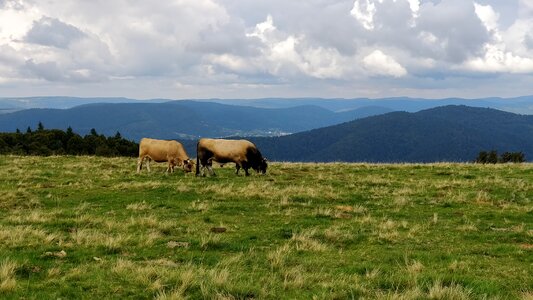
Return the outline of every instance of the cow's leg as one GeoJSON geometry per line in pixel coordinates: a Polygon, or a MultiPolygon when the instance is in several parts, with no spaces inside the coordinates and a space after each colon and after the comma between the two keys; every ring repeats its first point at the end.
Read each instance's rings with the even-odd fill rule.
{"type": "Polygon", "coordinates": [[[240,169],[240,167],[239,163],[236,163],[236,169],[235,174],[237,174],[237,176],[240,169]]]}
{"type": "Polygon", "coordinates": [[[205,177],[206,176],[205,171],[207,163],[208,162],[203,159],[201,160],[199,159],[197,159],[197,170],[199,171],[199,175],[203,177],[205,177]]]}
{"type": "Polygon", "coordinates": [[[212,168],[212,164],[213,158],[211,158],[207,160],[207,168],[209,171],[211,176],[216,176],[216,175],[213,169],[212,168]]]}
{"type": "Polygon", "coordinates": [[[216,174],[212,168],[212,165],[208,165],[208,167],[207,167],[209,171],[211,176],[216,176],[216,174]]]}
{"type": "Polygon", "coordinates": [[[138,159],[137,168],[137,173],[141,173],[140,172],[142,168],[143,157],[139,157],[138,159]]]}
{"type": "Polygon", "coordinates": [[[245,174],[245,176],[249,176],[249,172],[248,171],[249,167],[247,162],[243,162],[241,163],[243,170],[244,168],[245,174]]]}
{"type": "Polygon", "coordinates": [[[146,166],[146,170],[148,170],[148,172],[151,172],[150,167],[150,160],[153,160],[149,157],[151,156],[146,156],[144,157],[143,158],[144,163],[146,166]]]}

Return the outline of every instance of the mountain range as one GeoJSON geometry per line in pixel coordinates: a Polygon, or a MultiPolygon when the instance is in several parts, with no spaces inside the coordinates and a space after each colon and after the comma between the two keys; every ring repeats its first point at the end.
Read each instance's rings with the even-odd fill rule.
{"type": "Polygon", "coordinates": [[[335,161],[356,162],[424,162],[447,161],[472,161],[480,151],[496,150],[500,152],[523,152],[530,161],[533,157],[533,115],[521,115],[485,108],[478,108],[463,106],[446,106],[421,111],[416,113],[396,112],[366,118],[328,127],[276,138],[258,138],[252,139],[266,156],[275,161],[292,161],[331,162],[335,161]]]}
{"type": "MultiPolygon", "coordinates": [[[[334,112],[339,112],[352,110],[370,106],[387,108],[391,111],[402,111],[413,112],[436,107],[450,105],[461,105],[491,108],[521,114],[533,114],[533,95],[510,98],[493,97],[473,99],[454,98],[432,99],[401,97],[373,99],[363,98],[342,99],[338,98],[327,99],[321,98],[273,98],[251,99],[196,99],[192,101],[209,102],[240,106],[248,106],[260,108],[288,108],[298,106],[306,106],[310,105],[324,108],[334,112]]],[[[55,97],[44,97],[0,98],[0,114],[26,109],[37,108],[51,108],[66,109],[85,104],[106,103],[162,103],[176,100],[168,99],[154,99],[142,100],[126,98],[86,98],[53,96],[55,97]]]]}
{"type": "Polygon", "coordinates": [[[146,136],[164,139],[192,139],[204,136],[217,137],[240,136],[278,136],[332,125],[364,117],[390,112],[387,108],[369,106],[342,112],[333,112],[324,108],[309,105],[284,108],[259,108],[255,107],[230,105],[211,102],[200,102],[183,100],[160,103],[108,103],[86,104],[67,109],[28,109],[0,115],[0,131],[12,132],[17,129],[24,130],[29,126],[33,128],[40,122],[47,128],[65,129],[70,126],[76,133],[87,134],[93,127],[99,133],[107,135],[113,135],[118,131],[124,137],[137,141],[146,136]]]}
{"type": "MultiPolygon", "coordinates": [[[[0,114],[0,131],[13,132],[17,129],[24,131],[27,127],[36,128],[39,121],[47,128],[65,129],[70,126],[76,133],[87,134],[94,128],[100,134],[110,136],[119,131],[123,137],[137,141],[144,137],[180,140],[193,157],[198,137],[245,137],[255,142],[266,157],[278,161],[305,161],[328,162],[332,161],[401,162],[470,161],[481,151],[496,150],[500,152],[523,152],[530,161],[533,157],[533,114],[517,114],[489,108],[460,105],[433,106],[439,104],[467,102],[476,106],[503,105],[526,112],[533,104],[533,97],[523,97],[509,100],[490,98],[482,100],[447,99],[434,101],[419,99],[344,100],[336,99],[289,99],[219,100],[215,99],[196,101],[183,100],[173,101],[158,100],[132,102],[125,98],[109,98],[111,103],[93,103],[104,98],[87,99],[78,97],[78,103],[87,102],[71,108],[31,108],[0,114]]],[[[47,105],[70,105],[67,98],[39,98],[47,105]]]]}

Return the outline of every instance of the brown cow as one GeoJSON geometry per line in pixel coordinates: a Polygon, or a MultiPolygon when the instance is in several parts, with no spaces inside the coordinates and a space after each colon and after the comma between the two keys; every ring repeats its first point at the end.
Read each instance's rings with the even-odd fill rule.
{"type": "Polygon", "coordinates": [[[194,166],[194,162],[188,156],[182,144],[173,140],[160,140],[148,138],[144,138],[140,140],[139,149],[139,155],[137,167],[137,173],[141,172],[143,161],[147,159],[146,166],[149,172],[150,170],[149,162],[152,160],[156,162],[168,162],[168,166],[166,172],[174,172],[174,166],[182,166],[185,172],[192,172],[194,166]]]}
{"type": "Polygon", "coordinates": [[[197,155],[196,176],[200,175],[200,166],[204,177],[205,175],[204,169],[207,168],[212,175],[216,175],[212,168],[212,162],[215,161],[221,164],[232,162],[236,164],[236,174],[238,174],[240,168],[244,169],[246,177],[249,175],[248,170],[250,168],[255,169],[257,173],[265,174],[267,169],[267,160],[263,158],[260,152],[254,144],[246,140],[235,140],[215,139],[201,138],[197,144],[197,155]]]}

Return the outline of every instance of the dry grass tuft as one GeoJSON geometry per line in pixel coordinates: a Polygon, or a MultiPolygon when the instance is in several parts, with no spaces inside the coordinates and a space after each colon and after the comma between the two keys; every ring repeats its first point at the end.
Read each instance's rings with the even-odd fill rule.
{"type": "Polygon", "coordinates": [[[152,206],[144,201],[143,201],[139,203],[133,203],[126,206],[126,209],[131,210],[137,211],[148,210],[152,208],[152,206]]]}
{"type": "Polygon", "coordinates": [[[40,201],[38,197],[32,193],[27,190],[23,185],[16,190],[2,191],[2,196],[0,199],[0,209],[7,209],[11,210],[22,209],[32,209],[37,208],[42,206],[40,201]]]}
{"type": "Polygon", "coordinates": [[[4,259],[0,265],[0,292],[11,292],[15,290],[17,286],[17,283],[15,277],[15,272],[17,265],[16,263],[8,259],[4,259]]]}
{"type": "Polygon", "coordinates": [[[190,210],[197,212],[205,212],[209,210],[210,208],[210,203],[206,201],[195,200],[197,201],[193,201],[190,206],[190,210]]]}
{"type": "Polygon", "coordinates": [[[376,269],[368,270],[366,271],[365,276],[367,278],[371,280],[374,279],[378,278],[381,273],[381,270],[378,268],[374,268],[376,269]]]}
{"type": "Polygon", "coordinates": [[[38,209],[29,211],[23,210],[16,210],[6,218],[10,222],[16,224],[33,224],[37,223],[41,224],[49,222],[60,212],[56,211],[52,213],[46,213],[38,209]]]}
{"type": "Polygon", "coordinates": [[[415,260],[410,263],[407,264],[406,267],[407,272],[412,275],[415,276],[420,273],[421,273],[424,268],[424,265],[420,262],[415,260]]]}
{"type": "Polygon", "coordinates": [[[172,289],[172,290],[168,292],[162,290],[157,293],[155,297],[155,300],[178,300],[187,299],[183,293],[178,289],[172,289]]]}
{"type": "Polygon", "coordinates": [[[478,192],[475,197],[475,202],[479,204],[486,204],[491,202],[491,200],[490,196],[486,191],[482,190],[478,192]]]}
{"type": "Polygon", "coordinates": [[[200,248],[205,251],[205,250],[216,247],[220,244],[221,238],[222,235],[218,234],[209,233],[209,234],[201,236],[200,241],[200,248]]]}
{"type": "Polygon", "coordinates": [[[338,226],[333,226],[324,230],[324,238],[329,241],[332,242],[348,242],[354,239],[354,233],[349,231],[350,230],[344,230],[338,226]]]}
{"type": "Polygon", "coordinates": [[[380,240],[393,243],[398,241],[400,237],[400,232],[396,229],[403,225],[388,219],[387,220],[382,222],[377,226],[377,231],[375,228],[374,230],[374,234],[376,234],[379,240],[380,240]]]}
{"type": "Polygon", "coordinates": [[[272,268],[280,268],[284,266],[290,255],[292,250],[290,244],[286,243],[279,247],[275,250],[271,251],[267,254],[267,258],[272,268]]]}
{"type": "Polygon", "coordinates": [[[466,263],[464,262],[459,262],[461,261],[454,260],[448,267],[449,270],[453,272],[461,271],[466,269],[467,267],[466,263]]]}
{"type": "Polygon", "coordinates": [[[0,244],[10,247],[17,247],[22,245],[27,246],[33,246],[45,244],[51,244],[60,241],[60,235],[56,233],[49,233],[42,229],[37,229],[31,226],[15,226],[9,227],[0,228],[0,244]]]}
{"type": "Polygon", "coordinates": [[[230,274],[230,270],[229,272],[228,268],[224,267],[225,268],[217,268],[209,270],[208,273],[210,277],[212,283],[217,287],[221,288],[227,285],[229,280],[230,274]]]}
{"type": "Polygon", "coordinates": [[[291,240],[294,244],[297,251],[313,251],[320,252],[324,251],[328,249],[327,245],[324,244],[315,239],[316,234],[316,230],[311,230],[297,233],[292,236],[291,240]]]}
{"type": "Polygon", "coordinates": [[[444,286],[439,280],[430,287],[427,295],[429,299],[463,300],[470,299],[472,294],[471,290],[463,287],[460,285],[453,283],[448,286],[444,286]]]}
{"type": "Polygon", "coordinates": [[[296,267],[287,269],[283,273],[283,287],[286,289],[298,289],[303,287],[306,282],[306,278],[304,274],[306,272],[299,266],[296,267]]]}
{"type": "Polygon", "coordinates": [[[378,299],[397,300],[415,300],[422,299],[426,298],[422,290],[418,287],[414,287],[414,288],[402,291],[398,291],[390,292],[385,294],[381,293],[378,293],[377,297],[378,299]]]}
{"type": "Polygon", "coordinates": [[[50,278],[55,278],[60,276],[61,275],[61,271],[60,268],[56,267],[51,267],[53,268],[48,269],[47,273],[47,277],[50,278]]]}

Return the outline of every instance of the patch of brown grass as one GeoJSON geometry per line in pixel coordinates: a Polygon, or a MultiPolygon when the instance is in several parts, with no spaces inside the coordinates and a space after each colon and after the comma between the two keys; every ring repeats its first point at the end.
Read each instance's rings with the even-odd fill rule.
{"type": "Polygon", "coordinates": [[[15,277],[15,271],[17,267],[16,263],[8,259],[4,259],[0,264],[0,292],[4,293],[13,291],[17,288],[17,283],[15,277]]]}

